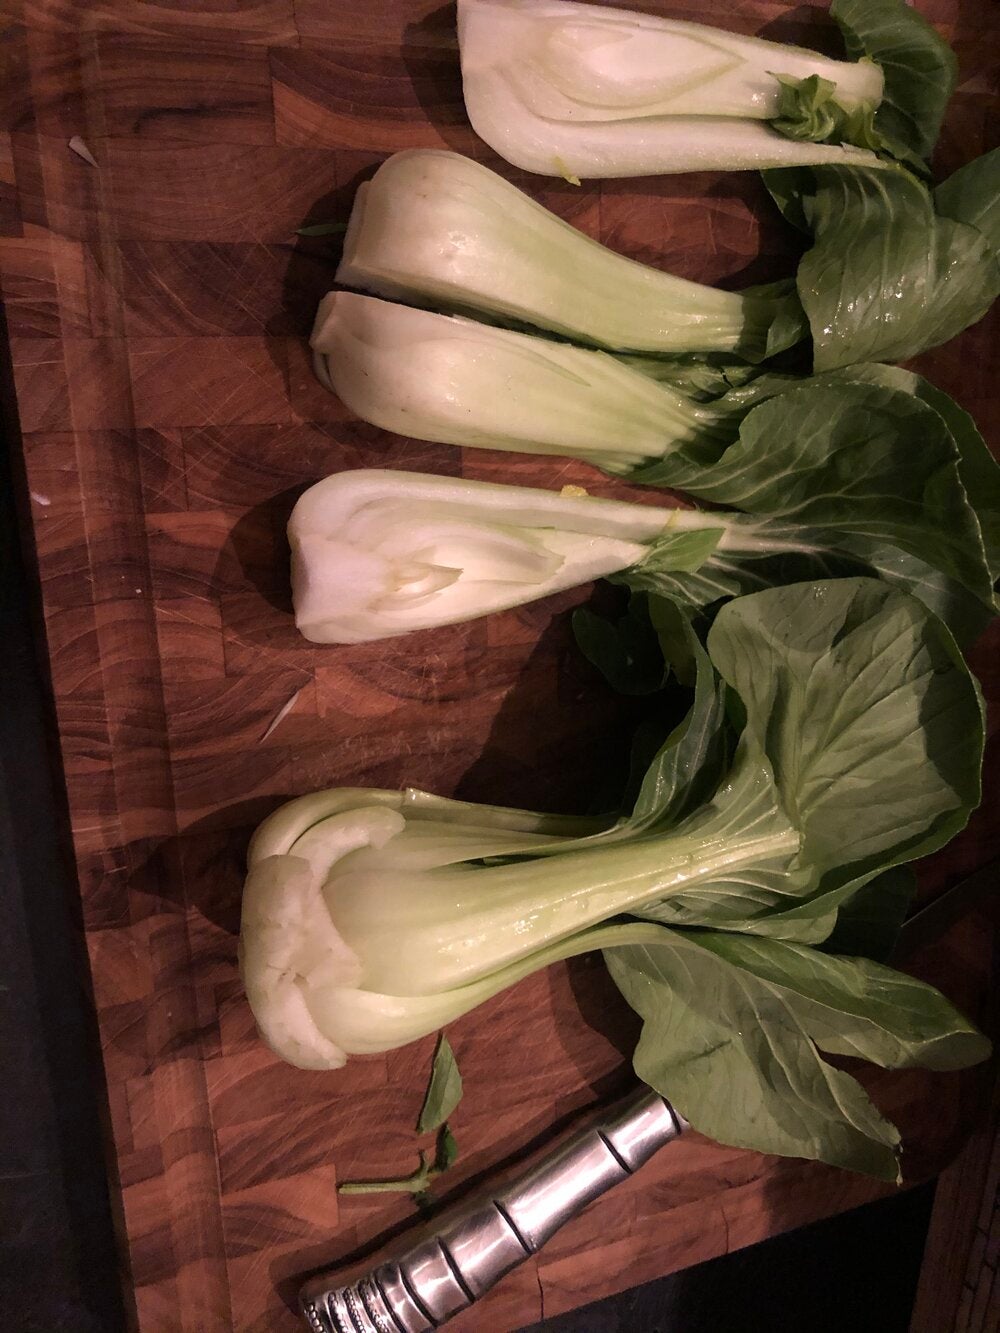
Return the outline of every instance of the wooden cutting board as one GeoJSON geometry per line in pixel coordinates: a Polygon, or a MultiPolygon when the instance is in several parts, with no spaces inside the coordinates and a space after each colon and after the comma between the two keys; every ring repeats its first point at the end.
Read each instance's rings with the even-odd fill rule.
{"type": "MultiPolygon", "coordinates": [[[[283,523],[302,486],[335,469],[380,464],[621,494],[625,489],[580,466],[413,444],[357,423],[312,380],[304,341],[317,300],[331,285],[336,252],[328,241],[295,238],[300,225],[346,218],[355,186],[391,151],[422,145],[455,148],[497,167],[561,215],[620,250],[697,280],[737,285],[790,273],[798,242],[772,210],[756,177],[709,175],[574,187],[514,173],[478,143],[464,120],[451,9],[423,0],[6,0],[0,146],[0,267],[23,444],[25,530],[37,554],[46,638],[106,1074],[113,1167],[136,1317],[143,1330],[295,1330],[295,1276],[376,1243],[413,1216],[405,1199],[337,1199],[338,1179],[410,1171],[416,1164],[415,1121],[433,1043],[351,1063],[342,1073],[300,1073],[280,1063],[256,1040],[234,963],[243,856],[253,825],[285,798],[328,785],[421,786],[471,799],[570,811],[606,806],[623,773],[634,709],[611,696],[573,649],[567,611],[592,595],[585,589],[483,622],[372,646],[319,649],[296,637],[289,613],[283,523]],[[80,135],[97,167],[67,147],[80,135]]],[[[886,1193],[883,1187],[835,1170],[718,1147],[693,1134],[583,1216],[455,1328],[506,1330],[886,1193]]],[[[462,1158],[443,1184],[450,1199],[631,1084],[627,1053],[636,1028],[596,960],[549,969],[451,1028],[467,1091],[454,1123],[462,1158]]],[[[941,145],[944,172],[994,143],[1000,17],[988,0],[920,0],[959,51],[963,77],[941,145]]],[[[905,1128],[913,1179],[935,1172],[956,1150],[973,1113],[979,1077],[916,1073],[871,1076],[874,1096],[905,1128]]],[[[1000,439],[995,318],[923,360],[923,368],[1000,439]]],[[[825,48],[833,40],[824,8],[745,0],[684,6],[665,0],[642,7],[825,48]]],[[[977,1013],[988,982],[989,939],[974,920],[918,959],[919,971],[977,1013]]],[[[998,852],[996,814],[984,813],[924,877],[931,893],[998,852]]],[[[998,694],[995,641],[976,655],[989,694],[998,694]]]]}

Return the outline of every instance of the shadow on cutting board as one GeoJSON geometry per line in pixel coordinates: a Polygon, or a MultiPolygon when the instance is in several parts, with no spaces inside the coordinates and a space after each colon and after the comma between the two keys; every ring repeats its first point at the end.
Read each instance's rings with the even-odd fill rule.
{"type": "Polygon", "coordinates": [[[906,1333],[909,1325],[934,1196],[934,1183],[929,1184],[743,1249],[523,1329],[521,1333],[685,1333],[844,1333],[906,1333]]]}

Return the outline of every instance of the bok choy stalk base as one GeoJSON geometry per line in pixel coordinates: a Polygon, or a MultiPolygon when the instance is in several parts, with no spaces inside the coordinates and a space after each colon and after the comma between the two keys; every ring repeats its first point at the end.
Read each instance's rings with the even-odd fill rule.
{"type": "Polygon", "coordinates": [[[590,949],[605,948],[615,981],[645,1021],[636,1068],[696,1125],[724,1142],[813,1157],[892,1178],[897,1172],[897,1137],[849,1076],[827,1067],[819,1051],[858,1054],[888,1065],[915,1063],[950,1069],[983,1058],[987,1044],[935,990],[869,962],[820,954],[811,945],[828,937],[840,910],[887,869],[934,849],[961,827],[978,800],[983,724],[979,693],[947,632],[917,601],[872,580],[845,579],[778,589],[742,598],[722,608],[703,648],[672,604],[661,603],[669,632],[693,655],[697,684],[689,716],[657,751],[631,813],[614,822],[590,823],[450,802],[414,792],[336,791],[294,801],[264,822],[251,845],[240,942],[244,984],[263,1037],[285,1058],[307,1068],[337,1067],[352,1053],[391,1049],[435,1029],[539,967],[590,949]]]}
{"type": "Polygon", "coordinates": [[[392,155],[357,192],[336,277],[338,283],[389,298],[538,328],[599,347],[662,354],[698,351],[734,352],[755,360],[795,343],[806,331],[795,294],[781,288],[734,294],[682,279],[618,255],[564,222],[493,171],[459,154],[436,150],[411,150],[392,155]]]}
{"type": "MultiPolygon", "coordinates": [[[[803,49],[628,10],[562,0],[458,0],[458,26],[466,110],[477,134],[513,165],[532,172],[578,180],[700,170],[738,170],[797,164],[880,163],[872,148],[884,147],[872,120],[885,88],[882,71],[874,61],[835,61],[803,49]],[[853,137],[863,148],[844,143],[853,137]]],[[[901,0],[894,0],[893,10],[906,12],[901,0]]]]}

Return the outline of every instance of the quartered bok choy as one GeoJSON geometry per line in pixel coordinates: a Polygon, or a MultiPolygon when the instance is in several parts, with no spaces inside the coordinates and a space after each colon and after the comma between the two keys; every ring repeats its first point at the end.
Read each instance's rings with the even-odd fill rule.
{"type": "Polygon", "coordinates": [[[719,451],[735,435],[740,409],[753,392],[735,395],[737,402],[703,403],[604,352],[456,316],[445,315],[339,290],[321,301],[311,341],[319,377],[360,419],[405,436],[461,446],[568,455],[620,473],[648,464],[682,444],[715,439],[719,451]]]}

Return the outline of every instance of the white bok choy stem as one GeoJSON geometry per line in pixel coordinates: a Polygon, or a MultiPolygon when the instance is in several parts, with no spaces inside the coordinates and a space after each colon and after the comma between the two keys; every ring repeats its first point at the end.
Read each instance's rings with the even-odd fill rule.
{"type": "Polygon", "coordinates": [[[260,1032],[269,1046],[291,1063],[306,1068],[339,1068],[349,1055],[393,1049],[432,1032],[539,968],[586,951],[657,940],[661,927],[641,922],[604,923],[643,902],[680,893],[701,881],[794,855],[800,836],[774,813],[746,824],[747,800],[766,803],[771,779],[765,763],[753,761],[739,765],[713,801],[668,836],[603,847],[579,842],[564,830],[579,822],[498,809],[425,799],[416,805],[405,794],[345,789],[294,802],[267,820],[253,840],[243,901],[240,958],[243,980],[260,1032]],[[482,864],[488,857],[525,857],[510,864],[482,864]]]}
{"type": "Polygon", "coordinates": [[[301,496],[290,517],[288,535],[292,553],[292,589],[297,627],[306,638],[319,643],[357,643],[467,620],[521,604],[626,569],[645,556],[647,545],[669,531],[699,534],[698,560],[727,541],[725,521],[711,514],[391,470],[360,470],[338,473],[317,483],[301,496]]]}
{"type": "Polygon", "coordinates": [[[814,76],[834,85],[837,104],[846,112],[877,107],[883,95],[883,74],[875,63],[834,61],[804,49],[733,34],[696,24],[567,0],[458,0],[458,24],[465,103],[472,125],[481,138],[513,165],[532,172],[575,179],[630,176],[701,170],[735,170],[830,164],[880,165],[878,157],[866,149],[787,138],[765,123],[779,115],[781,88],[778,76],[798,81],[814,76]]]}
{"type": "Polygon", "coordinates": [[[356,193],[336,282],[391,299],[529,325],[607,349],[663,354],[736,351],[756,360],[779,346],[768,346],[769,331],[780,320],[783,347],[806,333],[795,297],[727,292],[674,276],[613,252],[563,221],[490,169],[458,154],[439,150],[409,150],[390,157],[356,193]]]}
{"type": "Polygon", "coordinates": [[[403,436],[464,446],[571,456],[611,471],[626,471],[663,456],[687,441],[712,436],[727,442],[735,428],[722,426],[730,414],[719,408],[698,402],[603,353],[454,316],[442,315],[350,292],[332,292],[321,301],[311,341],[320,378],[359,418],[403,436]]]}

